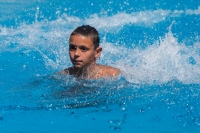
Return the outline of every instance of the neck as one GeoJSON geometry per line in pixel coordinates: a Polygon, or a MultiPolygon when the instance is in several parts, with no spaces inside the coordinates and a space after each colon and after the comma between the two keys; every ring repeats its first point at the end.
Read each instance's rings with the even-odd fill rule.
{"type": "Polygon", "coordinates": [[[74,73],[75,71],[74,75],[77,77],[80,77],[86,79],[95,78],[96,74],[98,71],[98,66],[95,62],[94,64],[90,64],[90,65],[83,68],[74,68],[74,73]]]}

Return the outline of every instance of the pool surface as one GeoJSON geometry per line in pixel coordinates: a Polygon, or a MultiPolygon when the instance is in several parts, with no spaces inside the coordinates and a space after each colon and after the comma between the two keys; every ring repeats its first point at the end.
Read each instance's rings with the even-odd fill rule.
{"type": "Polygon", "coordinates": [[[117,1],[109,0],[75,0],[71,1],[47,0],[0,0],[0,111],[0,132],[5,133],[83,133],[110,133],[114,132],[127,133],[199,133],[200,131],[200,55],[200,1],[196,0],[156,0],[145,0],[141,1],[135,0],[121,0],[117,1]],[[119,68],[123,73],[113,79],[84,80],[65,75],[60,75],[56,73],[66,68],[72,66],[68,54],[68,39],[71,32],[78,26],[88,24],[95,27],[99,31],[101,38],[101,46],[103,49],[100,59],[96,62],[103,64],[119,68]]]}

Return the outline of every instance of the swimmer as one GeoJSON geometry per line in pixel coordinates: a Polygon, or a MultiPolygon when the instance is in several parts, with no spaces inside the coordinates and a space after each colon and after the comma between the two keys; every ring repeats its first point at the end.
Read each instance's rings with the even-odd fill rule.
{"type": "Polygon", "coordinates": [[[67,74],[71,75],[75,77],[86,79],[93,79],[106,78],[110,77],[112,78],[120,74],[121,72],[118,68],[114,68],[114,67],[97,64],[96,61],[100,56],[102,49],[99,45],[100,40],[98,31],[95,28],[88,25],[82,25],[84,26],[77,27],[71,34],[69,40],[69,53],[70,59],[73,65],[72,67],[67,68],[59,73],[63,74],[67,74]]]}

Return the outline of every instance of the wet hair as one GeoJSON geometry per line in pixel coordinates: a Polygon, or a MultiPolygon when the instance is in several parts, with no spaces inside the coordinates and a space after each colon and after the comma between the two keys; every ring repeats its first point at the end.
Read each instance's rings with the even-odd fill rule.
{"type": "Polygon", "coordinates": [[[92,27],[89,25],[84,25],[77,27],[71,34],[70,36],[75,35],[81,35],[86,37],[90,37],[94,45],[94,47],[95,49],[99,47],[99,45],[100,39],[98,31],[93,27],[92,27]]]}

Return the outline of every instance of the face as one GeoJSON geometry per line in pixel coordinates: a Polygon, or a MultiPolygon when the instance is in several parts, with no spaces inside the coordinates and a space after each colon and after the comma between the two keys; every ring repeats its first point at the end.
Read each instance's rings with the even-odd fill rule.
{"type": "Polygon", "coordinates": [[[69,53],[71,61],[75,68],[84,68],[89,66],[93,64],[95,64],[96,58],[98,58],[100,55],[102,48],[99,47],[95,49],[92,41],[91,38],[80,35],[72,35],[71,37],[70,35],[69,48],[69,53]]]}

